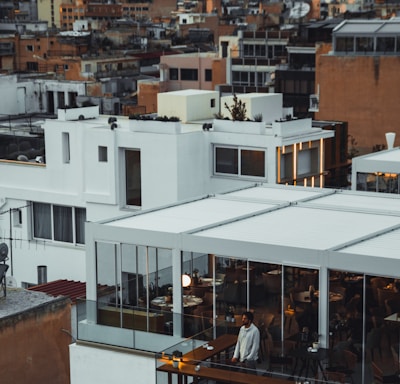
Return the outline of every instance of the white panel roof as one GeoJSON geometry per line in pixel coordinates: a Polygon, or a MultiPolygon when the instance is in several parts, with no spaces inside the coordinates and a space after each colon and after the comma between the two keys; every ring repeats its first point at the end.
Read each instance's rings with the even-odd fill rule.
{"type": "Polygon", "coordinates": [[[364,241],[347,247],[342,248],[339,252],[342,252],[355,254],[371,256],[378,256],[393,259],[400,260],[400,229],[398,229],[376,237],[364,241]]]}
{"type": "MultiPolygon", "coordinates": [[[[358,157],[364,161],[382,161],[389,162],[387,161],[394,162],[400,162],[400,148],[396,148],[392,150],[390,150],[381,151],[358,157]]],[[[357,157],[356,160],[358,159],[357,157]]]]}
{"type": "Polygon", "coordinates": [[[158,231],[170,233],[180,233],[229,220],[233,220],[244,215],[256,213],[269,208],[274,207],[274,204],[269,204],[253,202],[241,202],[224,199],[209,198],[153,211],[126,218],[113,221],[105,224],[117,227],[158,231]]]}
{"type": "Polygon", "coordinates": [[[344,191],[341,193],[337,193],[325,196],[323,198],[314,200],[309,203],[309,205],[318,206],[322,208],[326,207],[327,208],[340,209],[368,211],[375,211],[375,213],[380,213],[400,215],[400,199],[398,195],[390,195],[371,192],[352,192],[344,191]]]}
{"type": "Polygon", "coordinates": [[[267,244],[321,250],[326,250],[354,240],[385,229],[391,226],[400,225],[400,217],[391,217],[373,214],[310,208],[299,206],[292,206],[203,231],[196,234],[198,236],[267,244]]]}
{"type": "Polygon", "coordinates": [[[293,247],[316,250],[336,250],[357,252],[368,254],[364,249],[366,240],[372,244],[371,248],[379,249],[381,239],[391,233],[389,251],[382,247],[382,252],[376,255],[388,253],[398,254],[400,242],[400,203],[400,196],[383,194],[311,188],[276,186],[277,185],[264,185],[203,199],[158,209],[105,223],[109,226],[177,234],[190,233],[195,238],[221,239],[241,242],[293,247]]]}
{"type": "Polygon", "coordinates": [[[290,202],[299,201],[306,199],[313,198],[324,195],[327,190],[296,187],[275,185],[268,185],[268,187],[260,186],[258,187],[245,189],[229,193],[229,197],[239,198],[244,199],[253,199],[268,201],[274,200],[275,202],[282,201],[290,202]]]}

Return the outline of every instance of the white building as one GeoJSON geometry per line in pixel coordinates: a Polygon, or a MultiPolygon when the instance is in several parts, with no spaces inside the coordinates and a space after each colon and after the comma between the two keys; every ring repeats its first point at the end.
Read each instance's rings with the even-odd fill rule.
{"type": "Polygon", "coordinates": [[[31,74],[27,75],[9,75],[0,77],[0,94],[2,101],[0,108],[0,116],[15,115],[20,115],[36,113],[56,113],[57,108],[75,103],[77,96],[86,94],[85,84],[77,81],[61,81],[45,79],[45,75],[40,77],[40,75],[33,79],[31,74]]]}
{"type": "Polygon", "coordinates": [[[399,194],[400,192],[399,184],[400,180],[399,176],[400,172],[400,147],[393,147],[395,137],[395,133],[387,133],[387,144],[388,149],[381,151],[368,154],[363,156],[359,156],[352,159],[352,190],[356,190],[397,194],[399,194]]]}
{"type": "Polygon", "coordinates": [[[244,122],[212,119],[214,114],[223,108],[224,98],[220,101],[217,92],[188,90],[159,94],[159,116],[177,117],[182,121],[174,122],[137,120],[120,117],[116,119],[87,113],[96,107],[60,110],[58,119],[47,120],[44,124],[45,162],[36,163],[37,149],[25,138],[25,148],[4,139],[1,150],[6,152],[12,144],[16,147],[12,157],[2,156],[0,163],[0,237],[0,241],[8,244],[11,268],[8,274],[14,277],[18,285],[37,284],[37,267],[47,267],[47,280],[66,279],[86,281],[84,223],[108,219],[127,213],[139,211],[254,184],[284,182],[312,186],[323,186],[323,139],[333,136],[333,132],[311,127],[311,120],[285,120],[286,112],[282,107],[282,95],[246,95],[247,108],[251,115],[268,110],[269,103],[274,106],[263,122],[244,122]],[[15,160],[22,154],[25,161],[15,160]]]}
{"type": "MultiPolygon", "coordinates": [[[[109,220],[87,224],[87,302],[82,304],[78,326],[78,342],[70,347],[71,383],[122,381],[134,373],[136,382],[167,383],[167,373],[155,370],[157,353],[179,349],[185,353],[207,341],[197,333],[195,311],[189,313],[180,275],[198,270],[212,295],[210,323],[216,326],[214,336],[226,331],[224,308],[227,303],[234,305],[237,312],[250,308],[259,320],[271,313],[275,319],[267,327],[274,341],[281,342],[283,355],[290,353],[284,343],[305,326],[316,333],[321,347],[349,348],[350,342],[344,346],[340,331],[344,331],[359,355],[352,377],[356,383],[371,383],[372,360],[384,367],[395,369],[390,350],[398,345],[398,335],[392,325],[400,304],[400,294],[396,288],[400,265],[397,246],[400,239],[400,197],[361,192],[306,188],[263,184],[252,187],[109,220]],[[278,291],[264,290],[264,275],[279,281],[278,291]],[[160,304],[168,284],[173,287],[173,304],[160,304]],[[228,298],[228,289],[234,285],[238,290],[235,298],[228,298]],[[308,305],[310,318],[304,318],[304,304],[308,305]],[[382,354],[372,354],[379,348],[382,354]],[[378,343],[371,344],[372,336],[378,343]]],[[[267,363],[265,359],[257,367],[264,374],[267,363]]],[[[168,362],[160,358],[156,367],[168,362]]],[[[183,360],[184,366],[192,362],[183,360]]]]}

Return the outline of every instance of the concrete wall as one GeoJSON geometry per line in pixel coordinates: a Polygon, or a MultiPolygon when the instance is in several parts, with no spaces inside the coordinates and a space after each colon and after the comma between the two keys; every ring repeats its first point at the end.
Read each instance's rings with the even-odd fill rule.
{"type": "Polygon", "coordinates": [[[70,384],[86,384],[93,383],[100,384],[121,383],[128,382],[137,383],[156,384],[155,358],[151,354],[145,355],[141,355],[133,350],[132,353],[122,353],[117,349],[96,348],[93,344],[89,346],[73,344],[70,347],[71,375],[71,379],[70,384]]]}
{"type": "Polygon", "coordinates": [[[158,94],[158,115],[163,116],[165,115],[169,117],[176,116],[180,118],[183,123],[191,120],[208,119],[213,118],[213,115],[219,111],[219,97],[218,92],[212,91],[198,91],[188,90],[174,93],[162,93],[158,94]],[[215,99],[215,106],[211,108],[211,100],[215,99]]]}
{"type": "Polygon", "coordinates": [[[71,341],[71,337],[61,329],[70,330],[71,326],[70,308],[69,299],[63,298],[53,302],[47,303],[13,316],[9,316],[0,320],[0,338],[3,352],[0,359],[1,381],[5,383],[28,383],[37,384],[41,383],[64,384],[69,384],[69,353],[68,346],[71,341]]]}
{"type": "MultiPolygon", "coordinates": [[[[262,114],[264,123],[271,123],[276,119],[280,119],[282,116],[282,109],[283,101],[282,94],[262,94],[252,93],[250,94],[243,94],[237,95],[238,101],[241,101],[246,104],[246,118],[253,119],[258,114],[262,114]]],[[[225,102],[230,108],[233,104],[233,95],[221,97],[221,112],[224,117],[232,118],[231,114],[225,106],[225,102]]]]}

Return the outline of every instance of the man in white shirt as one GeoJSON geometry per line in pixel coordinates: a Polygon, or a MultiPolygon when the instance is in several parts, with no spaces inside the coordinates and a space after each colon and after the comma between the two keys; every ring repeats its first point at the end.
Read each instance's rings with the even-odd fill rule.
{"type": "Polygon", "coordinates": [[[242,322],[243,324],[240,329],[238,337],[233,356],[231,361],[234,363],[239,363],[242,367],[250,369],[256,370],[256,366],[258,358],[258,352],[259,348],[260,336],[258,328],[253,324],[254,316],[252,312],[244,312],[242,316],[242,322]]]}

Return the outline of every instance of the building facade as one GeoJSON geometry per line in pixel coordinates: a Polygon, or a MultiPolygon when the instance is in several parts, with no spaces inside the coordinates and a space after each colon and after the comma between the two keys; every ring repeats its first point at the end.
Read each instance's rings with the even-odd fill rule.
{"type": "Polygon", "coordinates": [[[247,105],[248,116],[261,115],[263,121],[236,121],[214,118],[214,114],[224,109],[224,103],[233,104],[232,97],[219,98],[217,91],[186,90],[158,94],[158,120],[175,117],[175,122],[99,115],[99,106],[57,109],[59,119],[49,119],[43,124],[42,141],[37,143],[22,137],[17,140],[4,140],[3,155],[0,166],[3,177],[1,183],[1,203],[2,217],[10,220],[1,220],[1,238],[9,245],[11,240],[19,239],[12,247],[13,267],[10,272],[16,279],[18,285],[28,286],[37,282],[37,266],[47,266],[49,281],[64,278],[85,282],[85,222],[101,220],[117,216],[124,212],[139,211],[259,182],[284,183],[313,186],[324,186],[324,141],[335,133],[313,127],[310,119],[287,119],[287,111],[282,108],[282,94],[247,94],[242,96],[247,105]]]}
{"type": "Polygon", "coordinates": [[[317,54],[316,69],[316,93],[319,89],[319,111],[314,114],[317,120],[334,119],[348,122],[349,135],[353,140],[353,146],[358,150],[358,154],[365,154],[385,146],[384,134],[389,130],[397,133],[397,117],[396,108],[399,98],[397,90],[399,81],[397,70],[399,55],[397,43],[400,32],[400,22],[396,19],[389,20],[346,20],[333,30],[333,43],[332,47],[319,46],[317,54]]]}

